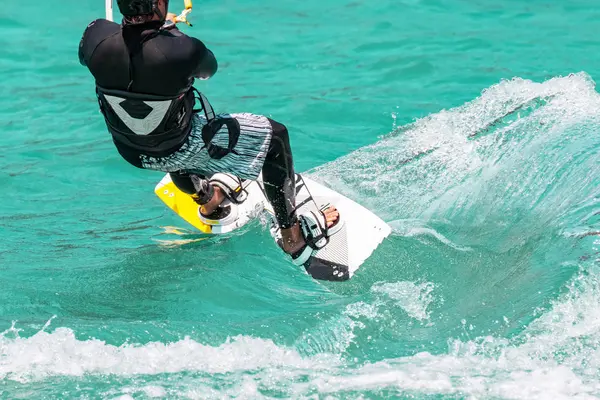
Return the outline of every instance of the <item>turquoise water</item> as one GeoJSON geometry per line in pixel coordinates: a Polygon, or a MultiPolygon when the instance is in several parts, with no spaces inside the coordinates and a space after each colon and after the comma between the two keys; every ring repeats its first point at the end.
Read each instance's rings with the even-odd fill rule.
{"type": "Polygon", "coordinates": [[[185,31],[204,40],[220,61],[220,71],[211,81],[197,83],[220,111],[263,113],[289,125],[297,168],[363,204],[390,223],[394,231],[349,283],[317,283],[291,264],[276,249],[265,227],[258,221],[242,234],[220,240],[193,241],[199,237],[171,235],[169,227],[187,228],[152,193],[162,174],[130,168],[116,153],[97,108],[90,75],[77,61],[77,46],[85,25],[103,14],[102,0],[27,3],[4,0],[0,14],[0,183],[3,188],[0,215],[0,398],[245,398],[591,399],[600,397],[600,269],[598,263],[600,220],[600,99],[593,80],[600,75],[597,3],[589,0],[549,1],[382,0],[378,1],[196,1],[192,28],[185,31]]]}

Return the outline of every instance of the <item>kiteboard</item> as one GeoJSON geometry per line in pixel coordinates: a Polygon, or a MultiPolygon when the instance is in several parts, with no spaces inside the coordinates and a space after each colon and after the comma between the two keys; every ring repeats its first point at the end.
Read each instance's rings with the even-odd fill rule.
{"type": "MultiPolygon", "coordinates": [[[[361,266],[391,232],[390,226],[369,210],[339,193],[303,175],[296,174],[296,208],[298,216],[319,211],[329,205],[336,206],[340,215],[335,230],[331,230],[325,246],[315,252],[304,265],[306,272],[314,278],[322,280],[339,281],[350,279],[361,266]]],[[[200,232],[209,235],[220,235],[232,233],[262,215],[266,215],[270,225],[270,233],[276,243],[281,239],[280,229],[275,219],[273,210],[264,193],[264,188],[260,178],[256,181],[241,181],[227,174],[216,174],[211,178],[229,186],[233,193],[241,193],[236,202],[225,200],[213,215],[205,216],[200,213],[200,208],[189,195],[179,190],[172,181],[168,173],[155,187],[155,194],[174,212],[200,232]]]]}

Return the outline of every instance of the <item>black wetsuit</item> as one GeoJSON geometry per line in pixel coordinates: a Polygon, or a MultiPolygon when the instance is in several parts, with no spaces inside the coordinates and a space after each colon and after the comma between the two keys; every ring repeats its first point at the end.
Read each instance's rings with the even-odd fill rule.
{"type": "MultiPolygon", "coordinates": [[[[136,167],[143,168],[140,157],[144,155],[164,156],[179,150],[191,129],[190,122],[195,100],[192,86],[195,78],[208,79],[217,72],[217,62],[212,52],[199,40],[184,34],[175,28],[161,29],[163,24],[157,21],[136,25],[122,25],[102,19],[91,23],[83,34],[79,49],[79,58],[81,63],[89,68],[96,81],[99,103],[116,146],[123,158],[136,167]],[[159,99],[169,99],[173,101],[162,123],[151,134],[137,135],[126,129],[108,104],[105,97],[116,92],[121,98],[132,99],[119,104],[129,108],[127,113],[144,115],[146,111],[135,100],[141,96],[159,99]]],[[[270,119],[273,130],[271,142],[262,172],[267,196],[274,208],[277,220],[282,228],[288,228],[297,221],[294,209],[295,193],[293,161],[286,127],[270,119]]],[[[205,179],[192,179],[186,173],[170,173],[174,183],[186,193],[196,194],[202,203],[212,197],[213,189],[205,179]]]]}

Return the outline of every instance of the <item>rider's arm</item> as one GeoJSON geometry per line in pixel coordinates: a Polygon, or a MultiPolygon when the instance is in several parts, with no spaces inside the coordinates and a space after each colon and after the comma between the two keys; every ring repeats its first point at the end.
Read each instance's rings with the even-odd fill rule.
{"type": "Polygon", "coordinates": [[[193,77],[200,79],[208,79],[216,73],[218,68],[218,64],[216,59],[213,53],[198,39],[192,38],[194,42],[194,66],[193,77]]]}
{"type": "Polygon", "coordinates": [[[86,66],[93,54],[96,48],[101,42],[112,34],[118,33],[119,25],[104,19],[97,19],[89,24],[84,32],[80,41],[78,54],[80,63],[84,66],[86,66]]]}

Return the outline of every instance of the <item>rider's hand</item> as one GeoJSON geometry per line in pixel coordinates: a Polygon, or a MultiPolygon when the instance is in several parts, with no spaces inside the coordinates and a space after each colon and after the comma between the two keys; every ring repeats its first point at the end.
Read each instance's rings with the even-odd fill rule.
{"type": "Polygon", "coordinates": [[[173,13],[167,13],[166,20],[168,21],[172,21],[173,23],[177,23],[177,19],[176,21],[177,15],[173,13]]]}

